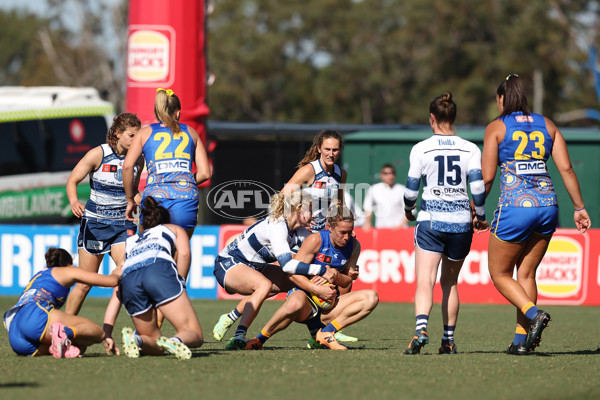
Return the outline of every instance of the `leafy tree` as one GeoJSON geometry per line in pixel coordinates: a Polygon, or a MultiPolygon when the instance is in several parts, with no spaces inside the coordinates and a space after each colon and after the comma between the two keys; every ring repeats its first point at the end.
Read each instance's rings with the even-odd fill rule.
{"type": "Polygon", "coordinates": [[[245,121],[271,120],[293,122],[427,123],[427,106],[432,98],[447,90],[453,93],[459,106],[459,124],[484,124],[495,115],[494,100],[495,88],[508,73],[519,73],[532,93],[534,74],[543,77],[543,112],[549,115],[581,107],[594,98],[580,94],[589,90],[590,74],[580,67],[587,57],[586,45],[598,42],[598,1],[540,0],[458,0],[451,2],[440,0],[403,1],[397,0],[312,0],[279,2],[271,0],[214,0],[214,12],[209,18],[209,66],[218,79],[209,90],[209,102],[214,119],[245,121]],[[595,21],[592,26],[582,24],[583,19],[595,21]]]}

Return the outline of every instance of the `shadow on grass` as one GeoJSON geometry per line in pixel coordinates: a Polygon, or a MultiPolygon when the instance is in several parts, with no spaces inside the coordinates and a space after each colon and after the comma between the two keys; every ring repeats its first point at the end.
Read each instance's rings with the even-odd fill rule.
{"type": "Polygon", "coordinates": [[[0,383],[0,389],[11,388],[36,388],[41,386],[36,382],[8,382],[6,383],[0,383]]]}

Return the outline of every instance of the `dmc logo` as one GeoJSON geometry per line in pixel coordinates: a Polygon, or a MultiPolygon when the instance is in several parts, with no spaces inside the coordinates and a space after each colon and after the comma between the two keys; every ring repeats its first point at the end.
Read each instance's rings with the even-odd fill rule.
{"type": "Polygon", "coordinates": [[[516,164],[517,173],[519,174],[537,172],[546,172],[546,166],[544,161],[538,161],[536,162],[520,162],[516,164]]]}
{"type": "Polygon", "coordinates": [[[561,298],[570,297],[576,295],[582,287],[583,271],[583,254],[581,246],[577,241],[567,237],[561,236],[557,236],[552,238],[546,254],[543,259],[537,272],[537,279],[539,293],[544,296],[552,298],[561,298]]]}
{"type": "Polygon", "coordinates": [[[186,172],[191,171],[190,162],[185,160],[171,160],[167,161],[162,161],[156,162],[156,169],[158,173],[179,172],[186,172]]]}
{"type": "Polygon", "coordinates": [[[247,218],[255,218],[259,219],[267,216],[271,196],[277,192],[269,186],[260,182],[249,180],[237,180],[221,183],[209,191],[207,198],[207,205],[215,214],[229,219],[240,220],[247,218]]]}

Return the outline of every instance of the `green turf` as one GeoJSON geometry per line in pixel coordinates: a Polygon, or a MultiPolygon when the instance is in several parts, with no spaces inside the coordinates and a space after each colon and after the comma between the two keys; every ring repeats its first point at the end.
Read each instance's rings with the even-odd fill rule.
{"type": "MultiPolygon", "coordinates": [[[[298,323],[270,339],[261,351],[224,351],[224,345],[232,330],[220,344],[212,339],[212,328],[221,314],[230,310],[235,303],[231,301],[193,301],[205,334],[205,346],[195,350],[193,360],[179,361],[171,357],[143,357],[139,359],[105,356],[101,345],[90,347],[83,358],[57,360],[50,357],[30,358],[18,357],[11,351],[5,329],[0,334],[0,399],[160,399],[314,399],[513,399],[600,399],[598,377],[600,362],[600,307],[544,307],[553,316],[550,326],[544,333],[541,347],[531,356],[518,357],[504,354],[514,331],[514,309],[507,305],[462,305],[456,337],[458,355],[437,355],[442,328],[439,305],[435,305],[429,326],[430,344],[423,349],[421,355],[409,356],[401,354],[414,329],[413,304],[381,303],[367,320],[343,330],[362,339],[346,352],[306,349],[307,329],[298,323]]],[[[81,315],[101,323],[106,299],[87,299],[81,315]]],[[[273,301],[266,303],[247,336],[253,337],[281,303],[273,301]]],[[[0,297],[0,311],[14,304],[15,298],[0,297]]],[[[123,309],[119,318],[115,332],[130,321],[123,309]]],[[[174,332],[168,323],[163,332],[168,335],[174,332]]]]}

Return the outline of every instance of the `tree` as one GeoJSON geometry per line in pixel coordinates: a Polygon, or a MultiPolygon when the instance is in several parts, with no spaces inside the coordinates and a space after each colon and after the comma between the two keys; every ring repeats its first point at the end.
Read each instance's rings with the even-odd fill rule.
{"type": "Polygon", "coordinates": [[[312,0],[279,2],[271,0],[214,0],[214,12],[209,18],[209,67],[218,79],[209,89],[209,105],[214,119],[245,121],[396,123],[427,123],[427,106],[432,98],[446,91],[452,92],[459,106],[459,124],[485,124],[495,115],[494,102],[495,88],[508,73],[520,73],[532,95],[534,75],[541,76],[544,90],[543,111],[548,115],[574,108],[580,108],[595,95],[585,97],[580,94],[590,82],[590,74],[580,66],[587,59],[587,49],[581,38],[593,43],[598,38],[598,1],[540,0],[483,0],[476,2],[461,0],[450,2],[443,0],[402,1],[398,0],[312,0]],[[581,23],[583,19],[596,21],[592,26],[581,23]]]}

